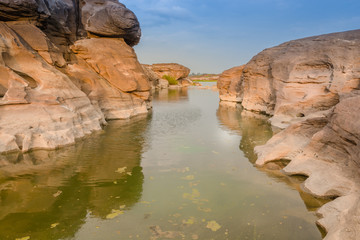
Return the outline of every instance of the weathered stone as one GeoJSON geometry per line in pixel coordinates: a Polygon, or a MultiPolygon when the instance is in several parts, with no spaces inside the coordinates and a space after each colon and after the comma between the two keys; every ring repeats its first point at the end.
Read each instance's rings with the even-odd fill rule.
{"type": "Polygon", "coordinates": [[[37,51],[39,55],[43,57],[46,62],[55,66],[62,67],[66,66],[66,62],[60,49],[54,45],[44,33],[32,23],[25,22],[19,21],[21,22],[8,22],[7,25],[17,33],[23,39],[36,51],[37,51]]]}
{"type": "MultiPolygon", "coordinates": [[[[1,131],[0,146],[0,152],[17,151],[21,150],[25,152],[32,149],[50,149],[74,143],[76,139],[84,137],[94,131],[100,130],[106,119],[128,118],[143,113],[147,113],[151,105],[150,86],[141,66],[137,59],[133,49],[127,45],[123,39],[98,38],[79,40],[72,48],[74,52],[69,51],[70,45],[83,36],[84,31],[81,21],[81,9],[86,2],[67,0],[11,1],[0,0],[0,19],[7,22],[0,22],[0,127],[1,131]]],[[[115,1],[102,1],[103,5],[113,4],[123,6],[115,1]]],[[[126,26],[127,13],[115,21],[123,21],[126,26]]],[[[134,20],[130,13],[129,21],[134,20]]]]}
{"type": "Polygon", "coordinates": [[[242,78],[242,74],[244,67],[245,66],[238,66],[240,67],[235,67],[227,70],[222,73],[219,78],[217,82],[217,86],[219,90],[219,94],[220,100],[225,101],[237,102],[241,102],[242,100],[241,94],[242,94],[241,88],[242,78]]]}
{"type": "Polygon", "coordinates": [[[151,86],[153,89],[159,87],[159,81],[160,79],[157,74],[154,73],[151,69],[150,65],[142,64],[143,70],[146,76],[147,76],[151,86]]]}
{"type": "Polygon", "coordinates": [[[97,38],[92,39],[85,39],[77,41],[71,48],[73,52],[86,61],[93,69],[93,70],[99,74],[115,87],[124,92],[143,91],[150,91],[150,85],[148,79],[144,73],[141,65],[137,60],[134,50],[125,43],[123,39],[97,38]]]}
{"type": "Polygon", "coordinates": [[[292,161],[283,169],[284,174],[309,176],[303,184],[303,189],[315,196],[338,199],[323,206],[318,213],[321,219],[317,222],[329,232],[325,239],[358,239],[360,226],[359,218],[360,174],[360,93],[359,89],[360,77],[359,53],[360,49],[360,30],[347,32],[325,35],[290,42],[264,51],[254,58],[244,70],[244,98],[243,105],[253,110],[262,111],[275,115],[271,121],[277,125],[284,123],[281,119],[286,119],[284,126],[295,120],[295,123],[273,137],[263,146],[255,147],[258,157],[256,164],[261,166],[269,162],[285,159],[292,161]],[[297,111],[301,114],[294,115],[297,111]],[[258,90],[259,96],[255,95],[258,90]]]}
{"type": "Polygon", "coordinates": [[[182,78],[178,80],[178,84],[183,87],[192,86],[193,84],[193,82],[188,78],[182,78]]]}
{"type": "Polygon", "coordinates": [[[25,20],[43,20],[49,17],[50,13],[44,1],[45,0],[15,0],[17,1],[11,0],[0,0],[0,21],[4,21],[25,20]]]}
{"type": "Polygon", "coordinates": [[[99,36],[114,37],[124,38],[127,43],[131,46],[135,45],[139,42],[141,35],[141,31],[139,23],[134,13],[128,9],[122,4],[115,0],[85,0],[83,5],[81,9],[81,17],[85,30],[91,33],[99,36]]]}
{"type": "Polygon", "coordinates": [[[339,102],[339,94],[349,92],[359,88],[360,82],[360,30],[324,35],[297,40],[288,42],[272,48],[267,49],[257,55],[245,66],[243,76],[243,99],[242,104],[245,109],[253,111],[263,112],[273,116],[271,121],[275,123],[283,123],[280,127],[284,127],[290,124],[292,120],[300,118],[321,111],[328,110],[339,102]]]}
{"type": "Polygon", "coordinates": [[[26,152],[31,149],[44,148],[53,148],[73,143],[75,139],[83,137],[93,131],[102,129],[100,125],[104,123],[103,115],[94,109],[86,95],[75,86],[68,77],[46,62],[40,56],[35,55],[33,50],[22,43],[17,34],[4,23],[0,23],[0,30],[2,37],[0,43],[0,75],[5,76],[0,84],[8,88],[2,99],[0,99],[0,119],[1,133],[6,135],[15,137],[16,141],[16,145],[11,141],[0,141],[0,149],[7,151],[21,149],[26,152]]]}
{"type": "Polygon", "coordinates": [[[179,64],[173,63],[158,63],[160,64],[156,64],[150,65],[152,71],[156,73],[157,74],[159,78],[163,78],[164,75],[167,75],[173,77],[177,80],[188,77],[189,73],[190,73],[190,69],[186,67],[179,64]]]}

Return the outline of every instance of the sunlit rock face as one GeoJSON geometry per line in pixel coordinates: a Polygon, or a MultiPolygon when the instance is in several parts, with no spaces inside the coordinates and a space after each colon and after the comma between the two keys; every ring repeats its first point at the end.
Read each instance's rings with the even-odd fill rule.
{"type": "Polygon", "coordinates": [[[244,108],[248,110],[266,113],[273,116],[272,123],[282,127],[288,125],[292,120],[305,117],[329,110],[339,102],[340,95],[348,93],[359,89],[360,81],[360,30],[324,35],[297,40],[288,42],[275,47],[264,50],[253,58],[245,67],[243,71],[243,99],[242,104],[244,108]]]}
{"type": "Polygon", "coordinates": [[[185,78],[187,78],[190,72],[190,69],[182,65],[175,63],[161,63],[157,64],[149,65],[152,71],[156,73],[157,74],[159,78],[161,78],[165,75],[167,75],[173,77],[177,80],[185,78]]]}
{"type": "Polygon", "coordinates": [[[129,46],[137,43],[140,38],[140,27],[135,15],[122,4],[115,1],[74,1],[70,0],[10,1],[0,0],[0,136],[0,152],[4,152],[35,149],[51,149],[61,146],[71,144],[77,139],[101,129],[102,125],[106,124],[105,119],[125,119],[148,111],[151,107],[150,86],[148,78],[144,73],[133,49],[129,46]],[[101,34],[101,29],[112,24],[114,34],[101,34]],[[85,38],[88,34],[91,38],[85,38]]]}
{"type": "Polygon", "coordinates": [[[219,78],[217,82],[217,86],[219,90],[219,96],[221,101],[237,102],[241,102],[242,100],[242,96],[241,98],[242,93],[241,88],[242,78],[242,74],[244,67],[245,66],[239,66],[227,70],[222,73],[219,78]]]}
{"type": "Polygon", "coordinates": [[[254,111],[266,113],[273,116],[271,122],[274,125],[287,128],[273,137],[265,145],[254,148],[258,156],[256,164],[262,167],[270,162],[286,159],[292,161],[282,170],[289,175],[304,175],[308,177],[304,184],[304,190],[318,197],[337,198],[336,200],[323,206],[318,213],[321,218],[318,223],[328,231],[326,239],[357,239],[360,233],[359,215],[360,183],[360,154],[359,150],[360,140],[359,110],[360,98],[360,30],[325,35],[288,42],[274,48],[267,49],[253,58],[246,66],[243,71],[243,82],[242,89],[244,98],[242,104],[244,108],[254,111]]]}

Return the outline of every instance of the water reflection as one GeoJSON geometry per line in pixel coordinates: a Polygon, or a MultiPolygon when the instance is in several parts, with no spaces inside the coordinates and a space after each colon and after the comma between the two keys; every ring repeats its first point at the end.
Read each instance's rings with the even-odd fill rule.
{"type": "Polygon", "coordinates": [[[31,235],[31,239],[61,239],[74,237],[75,234],[84,223],[86,217],[100,218],[104,219],[114,209],[119,209],[120,205],[125,205],[125,211],[130,209],[142,196],[144,176],[140,165],[141,155],[144,150],[144,138],[151,116],[142,116],[130,121],[114,121],[105,129],[104,133],[96,134],[75,145],[53,151],[36,151],[26,154],[0,155],[0,239],[13,239],[31,235]]]}
{"type": "MultiPolygon", "coordinates": [[[[240,105],[234,103],[220,102],[217,112],[217,116],[223,128],[225,128],[242,136],[239,148],[253,165],[257,158],[254,149],[257,146],[265,144],[276,132],[278,130],[273,130],[266,116],[250,112],[242,109],[240,105]]],[[[318,199],[303,191],[301,185],[305,179],[299,176],[290,176],[284,175],[281,171],[282,167],[285,167],[286,162],[271,163],[264,167],[258,169],[272,178],[285,183],[292,188],[297,190],[309,211],[315,211],[327,202],[329,200],[318,199]]]]}
{"type": "Polygon", "coordinates": [[[153,92],[153,96],[154,100],[162,102],[171,102],[188,101],[188,88],[184,87],[186,88],[162,89],[156,90],[153,92]]]}

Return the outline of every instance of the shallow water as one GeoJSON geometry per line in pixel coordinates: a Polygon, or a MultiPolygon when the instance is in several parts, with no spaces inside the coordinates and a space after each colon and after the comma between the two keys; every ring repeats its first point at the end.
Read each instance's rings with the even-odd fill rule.
{"type": "Polygon", "coordinates": [[[301,179],[285,177],[278,171],[267,171],[255,168],[252,163],[256,160],[254,147],[265,143],[273,134],[266,120],[242,111],[233,106],[219,105],[217,92],[192,88],[177,90],[165,90],[154,94],[154,111],[147,116],[140,116],[128,121],[112,121],[103,133],[98,133],[72,146],[53,151],[37,151],[24,155],[1,156],[0,181],[0,239],[14,239],[28,236],[32,239],[208,239],[322,239],[321,234],[315,225],[316,217],[314,212],[323,202],[300,191],[301,179]]]}

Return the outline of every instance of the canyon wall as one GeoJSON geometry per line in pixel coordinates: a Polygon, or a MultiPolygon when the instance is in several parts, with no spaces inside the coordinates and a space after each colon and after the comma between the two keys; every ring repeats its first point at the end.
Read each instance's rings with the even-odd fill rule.
{"type": "Polygon", "coordinates": [[[360,235],[360,209],[359,205],[360,197],[360,120],[360,30],[323,35],[291,41],[272,48],[266,49],[253,58],[229,81],[225,79],[220,82],[220,98],[223,100],[239,102],[245,110],[261,113],[271,116],[270,123],[285,130],[273,136],[265,145],[254,148],[258,157],[255,164],[261,167],[265,167],[270,163],[286,160],[291,161],[282,171],[289,175],[304,175],[308,177],[303,185],[303,190],[321,198],[330,198],[335,200],[325,205],[318,211],[319,219],[318,224],[327,230],[326,239],[358,239],[360,235]],[[227,96],[232,92],[232,98],[227,96]]]}
{"type": "Polygon", "coordinates": [[[0,152],[21,151],[25,152],[31,149],[51,149],[61,146],[71,144],[76,140],[102,128],[108,119],[125,119],[148,111],[151,107],[150,83],[131,46],[139,42],[141,34],[140,26],[135,14],[116,0],[30,0],[9,1],[0,0],[0,152]]]}

